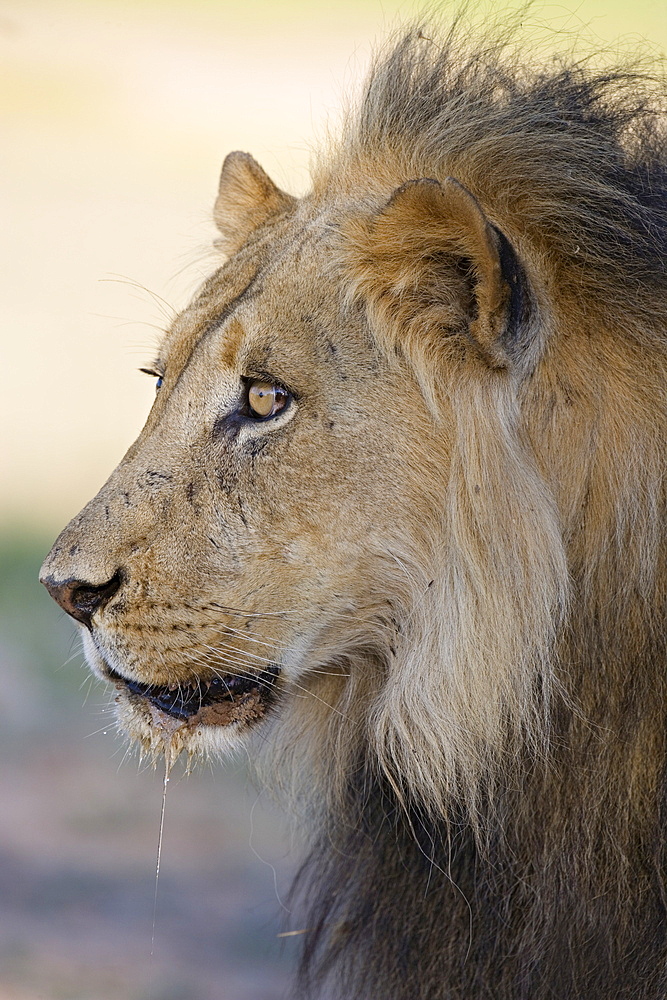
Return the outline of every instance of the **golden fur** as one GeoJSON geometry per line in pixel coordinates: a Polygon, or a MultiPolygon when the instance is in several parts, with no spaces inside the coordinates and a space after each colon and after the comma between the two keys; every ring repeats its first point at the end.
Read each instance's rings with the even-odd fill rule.
{"type": "Polygon", "coordinates": [[[667,344],[664,86],[636,69],[601,70],[566,61],[530,71],[509,42],[468,47],[460,24],[438,41],[414,31],[374,68],[359,109],[315,169],[312,192],[299,201],[278,190],[248,154],[231,154],[224,165],[215,215],[228,262],[213,275],[168,333],[153,368],[165,379],[143,433],[100,493],[63,532],[44,568],[44,580],[67,610],[88,626],[85,642],[92,667],[117,685],[121,723],[147,748],[201,754],[247,745],[313,828],[313,853],[299,880],[309,911],[301,984],[306,993],[322,982],[344,999],[656,998],[667,993],[664,870],[667,344]],[[183,718],[164,709],[179,693],[181,707],[216,678],[249,677],[253,690],[183,718]],[[290,404],[266,422],[249,417],[244,386],[254,379],[289,390],[290,404]]]}

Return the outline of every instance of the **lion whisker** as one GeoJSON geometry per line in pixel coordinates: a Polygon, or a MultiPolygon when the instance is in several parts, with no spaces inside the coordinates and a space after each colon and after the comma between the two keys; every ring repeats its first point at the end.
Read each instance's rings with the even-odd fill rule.
{"type": "MultiPolygon", "coordinates": [[[[294,680],[290,680],[290,687],[301,693],[298,697],[311,698],[319,702],[342,718],[351,721],[348,716],[306,687],[294,680]]],[[[250,669],[242,669],[233,671],[233,676],[250,679],[256,682],[258,686],[273,690],[273,684],[266,682],[250,669]]],[[[210,670],[215,676],[224,681],[226,674],[219,668],[204,659],[188,656],[191,661],[210,670]]],[[[229,660],[232,665],[244,666],[242,661],[229,660]]],[[[275,661],[267,661],[272,663],[275,661]]]]}
{"type": "Polygon", "coordinates": [[[230,650],[236,653],[241,654],[263,664],[270,665],[275,662],[275,658],[267,657],[254,653],[249,652],[234,646],[223,646],[219,649],[202,642],[201,645],[206,649],[216,653],[222,651],[230,650]]]}
{"type": "Polygon", "coordinates": [[[271,641],[262,640],[243,630],[235,629],[228,626],[217,628],[208,628],[212,633],[224,636],[229,634],[268,648],[288,648],[287,644],[276,638],[268,637],[271,641]]]}
{"type": "MultiPolygon", "coordinates": [[[[210,602],[206,607],[214,607],[228,614],[249,618],[260,618],[283,617],[289,615],[298,615],[306,618],[312,613],[312,609],[308,608],[274,611],[252,612],[244,611],[214,602],[210,602]]],[[[332,613],[333,620],[341,620],[388,630],[400,634],[401,630],[397,623],[384,621],[380,616],[365,617],[348,612],[336,611],[332,613]]],[[[425,587],[428,591],[430,583],[425,587]]]]}
{"type": "MultiPolygon", "coordinates": [[[[137,280],[125,275],[111,273],[109,277],[98,279],[102,283],[114,283],[126,285],[139,291],[144,292],[152,298],[154,302],[162,312],[168,323],[172,323],[179,311],[162,296],[147,287],[137,280]]],[[[158,331],[163,334],[163,329],[158,331]]]]}

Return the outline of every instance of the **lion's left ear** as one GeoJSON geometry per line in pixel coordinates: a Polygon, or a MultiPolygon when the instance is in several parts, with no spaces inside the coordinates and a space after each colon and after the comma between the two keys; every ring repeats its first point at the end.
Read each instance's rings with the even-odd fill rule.
{"type": "Polygon", "coordinates": [[[218,244],[227,255],[235,253],[247,240],[253,231],[276,215],[289,210],[296,204],[296,199],[278,188],[250,154],[236,151],[228,154],[223,164],[220,178],[218,194],[214,208],[214,219],[221,235],[218,244]]]}
{"type": "Polygon", "coordinates": [[[508,367],[523,354],[530,299],[525,273],[508,239],[489,221],[474,196],[453,177],[441,182],[429,179],[412,180],[398,188],[378,215],[352,218],[344,228],[354,283],[376,313],[382,327],[393,326],[396,342],[407,336],[434,350],[445,335],[460,334],[475,345],[479,354],[493,367],[508,367]]]}

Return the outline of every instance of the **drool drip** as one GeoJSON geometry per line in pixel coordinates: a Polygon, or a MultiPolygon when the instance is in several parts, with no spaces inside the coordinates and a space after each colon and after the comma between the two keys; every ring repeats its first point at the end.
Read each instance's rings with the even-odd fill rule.
{"type": "Polygon", "coordinates": [[[174,752],[172,746],[165,743],[164,752],[165,769],[163,783],[163,790],[161,806],[158,838],[156,858],[155,887],[153,906],[152,929],[150,958],[153,959],[155,939],[156,920],[159,880],[166,805],[167,788],[170,778],[170,773],[174,762],[178,754],[174,752]]]}

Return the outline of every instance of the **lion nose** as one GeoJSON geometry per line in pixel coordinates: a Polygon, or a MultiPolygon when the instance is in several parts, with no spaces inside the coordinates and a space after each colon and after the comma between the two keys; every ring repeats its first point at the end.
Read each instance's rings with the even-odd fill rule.
{"type": "Polygon", "coordinates": [[[122,574],[120,570],[103,585],[94,585],[87,582],[74,579],[60,581],[51,576],[43,577],[41,581],[54,599],[69,615],[90,629],[92,616],[95,612],[104,607],[120,588],[122,581],[122,574]]]}

